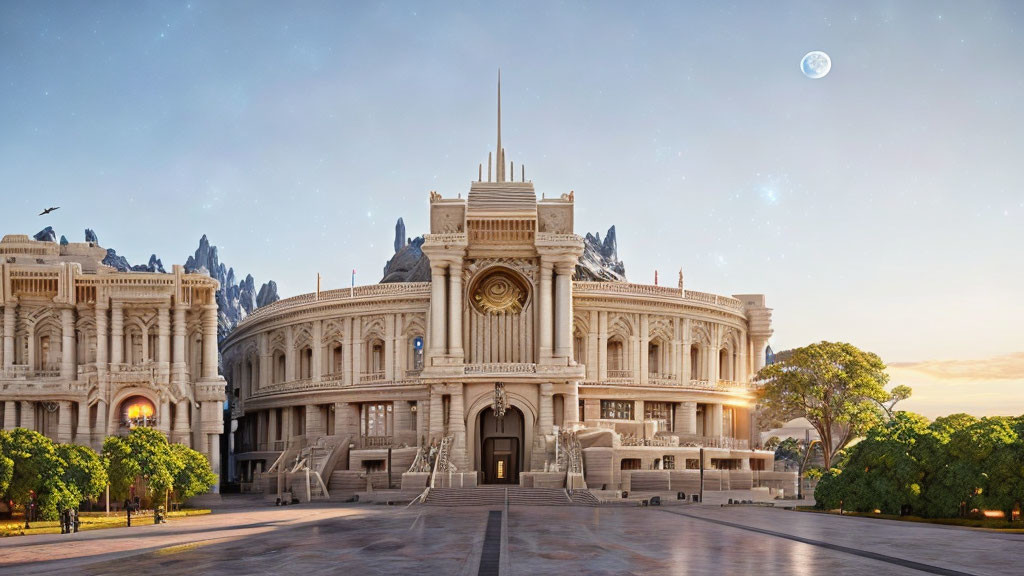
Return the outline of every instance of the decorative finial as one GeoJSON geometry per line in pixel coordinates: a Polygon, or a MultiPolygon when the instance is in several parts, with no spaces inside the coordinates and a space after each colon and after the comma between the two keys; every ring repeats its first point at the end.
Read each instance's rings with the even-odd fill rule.
{"type": "Polygon", "coordinates": [[[654,285],[657,286],[658,284],[658,272],[659,271],[655,270],[654,275],[654,285]]]}
{"type": "Polygon", "coordinates": [[[497,182],[504,182],[504,169],[503,165],[504,159],[504,155],[501,140],[501,80],[500,67],[498,71],[497,112],[497,145],[496,152],[498,156],[498,160],[496,178],[497,182]]]}
{"type": "Polygon", "coordinates": [[[684,279],[683,272],[682,268],[679,269],[678,284],[679,289],[683,289],[684,283],[684,279]]]}

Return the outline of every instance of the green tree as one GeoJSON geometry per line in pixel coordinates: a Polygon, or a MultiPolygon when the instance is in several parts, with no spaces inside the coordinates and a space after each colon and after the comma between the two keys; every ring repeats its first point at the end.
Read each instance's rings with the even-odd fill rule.
{"type": "Polygon", "coordinates": [[[920,504],[926,470],[920,458],[927,455],[926,446],[935,442],[927,420],[919,415],[898,411],[893,418],[870,429],[864,439],[849,448],[842,464],[842,473],[830,479],[833,496],[842,500],[845,508],[863,512],[877,509],[890,514],[900,513],[906,504],[917,510],[920,504]]]}
{"type": "Polygon", "coordinates": [[[6,493],[13,475],[13,468],[14,464],[12,459],[8,457],[2,449],[6,441],[3,437],[7,435],[5,431],[0,431],[0,496],[6,493]]]}
{"type": "Polygon", "coordinates": [[[40,433],[23,428],[17,428],[0,436],[0,452],[13,463],[11,478],[5,493],[6,498],[17,503],[26,504],[34,493],[38,511],[44,519],[52,520],[57,518],[59,509],[75,506],[80,502],[74,492],[67,487],[63,480],[65,471],[65,463],[59,456],[54,442],[40,433]]]}
{"type": "Polygon", "coordinates": [[[78,501],[93,499],[97,497],[104,491],[107,484],[107,475],[104,463],[98,454],[88,447],[75,444],[57,444],[56,449],[57,455],[64,463],[64,474],[62,479],[67,488],[75,495],[78,501]]]}
{"type": "MultiPolygon", "coordinates": [[[[775,426],[797,417],[805,417],[819,434],[825,468],[831,468],[833,455],[884,418],[884,403],[900,401],[884,389],[889,380],[882,360],[875,354],[862,351],[850,344],[844,343],[821,342],[793,350],[786,359],[763,368],[756,377],[763,383],[759,399],[762,417],[775,426]]],[[[897,394],[903,398],[909,397],[910,391],[905,387],[900,387],[897,394]]]]}
{"type": "Polygon", "coordinates": [[[218,479],[216,474],[214,473],[206,456],[182,444],[171,444],[171,451],[180,466],[173,479],[174,492],[176,499],[181,502],[187,500],[193,496],[207,492],[218,479]]]}
{"type": "Polygon", "coordinates": [[[169,442],[163,434],[154,429],[146,427],[136,427],[125,437],[109,437],[104,441],[103,454],[107,462],[107,470],[112,494],[118,499],[128,496],[130,487],[138,476],[146,480],[148,492],[152,495],[162,495],[173,487],[174,476],[178,473],[179,464],[172,454],[169,442]]]}

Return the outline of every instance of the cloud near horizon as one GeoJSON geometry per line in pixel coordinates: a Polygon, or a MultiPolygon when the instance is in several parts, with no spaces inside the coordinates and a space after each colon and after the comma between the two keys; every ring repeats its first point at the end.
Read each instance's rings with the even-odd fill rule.
{"type": "Polygon", "coordinates": [[[971,360],[932,360],[917,362],[897,362],[889,365],[890,383],[894,385],[903,384],[911,386],[913,393],[910,399],[900,404],[899,408],[920,413],[930,418],[962,411],[977,416],[1014,416],[1024,414],[1024,352],[971,360]]]}
{"type": "Polygon", "coordinates": [[[918,372],[932,377],[946,380],[953,379],[988,380],[1024,380],[1024,352],[1020,352],[1001,356],[969,360],[929,360],[917,362],[903,362],[891,363],[888,367],[918,372]]]}

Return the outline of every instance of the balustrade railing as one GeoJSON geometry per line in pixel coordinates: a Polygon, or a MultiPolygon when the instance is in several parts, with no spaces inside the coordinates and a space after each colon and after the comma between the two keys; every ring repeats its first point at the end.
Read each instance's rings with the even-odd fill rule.
{"type": "Polygon", "coordinates": [[[381,382],[385,381],[385,371],[374,371],[372,372],[365,372],[360,375],[359,382],[362,383],[370,383],[381,382]]]}
{"type": "Polygon", "coordinates": [[[536,373],[536,364],[530,363],[482,363],[478,364],[469,364],[464,367],[464,374],[468,375],[483,374],[529,374],[536,373]]]}
{"type": "Polygon", "coordinates": [[[632,370],[608,370],[607,375],[609,379],[625,379],[632,378],[634,374],[632,370]]]}
{"type": "Polygon", "coordinates": [[[724,307],[742,311],[744,307],[742,301],[732,297],[665,286],[638,284],[619,282],[604,282],[576,281],[573,286],[576,293],[594,292],[641,296],[657,296],[685,300],[724,307]]]}
{"type": "Polygon", "coordinates": [[[358,444],[359,448],[365,449],[376,448],[382,448],[393,447],[395,443],[393,436],[360,436],[358,444]]]}
{"type": "Polygon", "coordinates": [[[724,449],[749,450],[749,440],[727,437],[691,435],[678,435],[679,441],[679,445],[683,447],[699,447],[724,449]]]}
{"type": "Polygon", "coordinates": [[[33,369],[29,366],[25,365],[14,365],[0,368],[0,378],[7,379],[27,379],[31,378],[38,379],[49,379],[58,378],[62,375],[59,367],[47,366],[42,369],[33,369]]]}
{"type": "Polygon", "coordinates": [[[397,283],[375,284],[345,289],[336,289],[319,292],[319,298],[316,293],[311,293],[280,300],[257,309],[239,323],[239,327],[259,318],[267,315],[274,311],[278,311],[313,303],[360,298],[382,296],[397,296],[416,295],[429,296],[431,282],[416,282],[414,283],[397,283]]]}

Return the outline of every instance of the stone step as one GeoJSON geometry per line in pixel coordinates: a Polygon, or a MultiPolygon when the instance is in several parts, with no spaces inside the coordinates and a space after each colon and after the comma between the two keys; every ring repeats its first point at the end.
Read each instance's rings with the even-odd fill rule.
{"type": "MultiPolygon", "coordinates": [[[[474,488],[453,488],[431,489],[424,504],[435,506],[480,506],[505,505],[506,488],[502,486],[483,486],[474,488]]],[[[517,486],[509,486],[507,490],[509,505],[514,506],[534,505],[541,506],[562,506],[575,504],[567,496],[564,490],[549,488],[524,488],[517,486]]]]}

